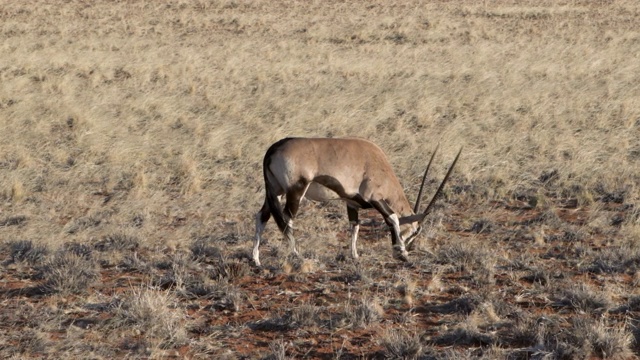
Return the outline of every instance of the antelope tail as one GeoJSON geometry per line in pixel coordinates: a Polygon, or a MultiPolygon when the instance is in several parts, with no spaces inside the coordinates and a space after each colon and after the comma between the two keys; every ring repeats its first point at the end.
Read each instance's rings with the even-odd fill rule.
{"type": "Polygon", "coordinates": [[[277,181],[269,169],[269,167],[271,160],[269,154],[264,158],[263,167],[263,171],[265,183],[266,199],[270,211],[277,225],[282,232],[286,229],[287,223],[285,220],[281,205],[277,195],[273,188],[277,181]]]}

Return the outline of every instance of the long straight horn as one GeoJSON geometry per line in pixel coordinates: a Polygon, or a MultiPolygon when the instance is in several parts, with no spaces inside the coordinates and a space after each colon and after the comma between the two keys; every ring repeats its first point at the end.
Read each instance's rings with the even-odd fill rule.
{"type": "Polygon", "coordinates": [[[429,161],[423,176],[421,186],[419,190],[419,192],[417,196],[414,208],[414,214],[417,214],[419,210],[420,205],[424,187],[427,176],[428,173],[433,160],[439,148],[439,144],[438,144],[431,157],[429,161]]]}
{"type": "Polygon", "coordinates": [[[424,222],[424,219],[429,212],[431,208],[434,204],[438,196],[441,192],[444,186],[452,172],[452,171],[456,164],[463,149],[462,147],[461,147],[447,173],[436,192],[433,196],[430,202],[427,207],[423,213],[424,217],[421,222],[424,222]]]}
{"type": "Polygon", "coordinates": [[[451,173],[457,162],[462,151],[461,147],[454,160],[451,165],[445,177],[436,191],[424,212],[422,213],[400,218],[399,221],[400,225],[405,224],[416,222],[424,223],[426,217],[438,196],[441,192],[451,173]]]}

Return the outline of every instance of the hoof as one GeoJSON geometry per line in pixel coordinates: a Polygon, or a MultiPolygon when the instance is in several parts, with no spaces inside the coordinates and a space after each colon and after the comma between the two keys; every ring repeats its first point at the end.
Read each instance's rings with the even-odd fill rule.
{"type": "Polygon", "coordinates": [[[405,250],[404,252],[395,252],[394,254],[394,258],[400,261],[405,262],[409,262],[409,259],[408,254],[405,250]]]}

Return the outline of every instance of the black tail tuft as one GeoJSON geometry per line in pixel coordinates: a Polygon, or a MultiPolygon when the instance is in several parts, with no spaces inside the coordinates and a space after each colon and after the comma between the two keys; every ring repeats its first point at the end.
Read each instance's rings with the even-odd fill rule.
{"type": "Polygon", "coordinates": [[[272,191],[267,188],[266,193],[266,200],[269,206],[270,211],[276,223],[280,230],[284,232],[287,226],[287,222],[285,221],[284,216],[280,202],[276,194],[272,191]]]}
{"type": "Polygon", "coordinates": [[[285,138],[273,144],[266,152],[263,162],[263,172],[265,183],[266,199],[271,213],[279,229],[284,232],[287,226],[281,205],[277,195],[270,188],[269,183],[276,180],[270,172],[269,167],[271,163],[271,158],[282,145],[292,138],[285,138]]]}

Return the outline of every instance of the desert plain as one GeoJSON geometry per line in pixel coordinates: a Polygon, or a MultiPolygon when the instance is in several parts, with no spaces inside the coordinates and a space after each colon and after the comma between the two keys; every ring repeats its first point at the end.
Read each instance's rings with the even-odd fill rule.
{"type": "Polygon", "coordinates": [[[499,1],[245,1],[241,0],[0,1],[0,358],[261,359],[630,359],[640,356],[640,5],[635,0],[499,1]],[[421,175],[434,148],[440,145],[426,188],[426,202],[460,146],[463,154],[428,221],[408,264],[393,260],[387,226],[375,211],[363,211],[358,261],[349,256],[349,226],[344,203],[303,203],[294,226],[302,257],[293,257],[273,221],[267,225],[259,268],[250,261],[256,214],[263,201],[262,157],[270,144],[287,136],[328,137],[355,136],[374,140],[386,153],[411,203],[415,200],[421,175]]]}

